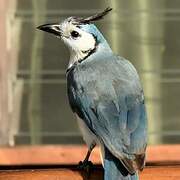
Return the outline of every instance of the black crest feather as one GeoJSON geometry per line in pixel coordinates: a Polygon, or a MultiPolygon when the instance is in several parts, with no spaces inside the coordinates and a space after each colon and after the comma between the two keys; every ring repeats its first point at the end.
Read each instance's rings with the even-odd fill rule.
{"type": "Polygon", "coordinates": [[[103,11],[94,15],[90,16],[86,18],[80,18],[78,19],[79,23],[86,24],[88,24],[94,21],[96,21],[102,19],[103,19],[103,17],[109,13],[109,12],[113,9],[109,7],[107,8],[103,11]]]}

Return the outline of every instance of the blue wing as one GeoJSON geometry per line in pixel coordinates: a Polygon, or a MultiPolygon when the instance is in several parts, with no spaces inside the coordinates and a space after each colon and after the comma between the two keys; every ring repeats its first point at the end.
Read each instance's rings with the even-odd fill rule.
{"type": "Polygon", "coordinates": [[[114,156],[121,160],[130,173],[134,173],[138,169],[142,169],[144,165],[145,150],[147,141],[146,133],[147,135],[146,113],[143,93],[137,72],[134,68],[128,61],[115,56],[106,58],[97,61],[87,62],[76,67],[68,74],[68,90],[69,100],[72,108],[86,123],[91,130],[105,145],[114,156]]]}

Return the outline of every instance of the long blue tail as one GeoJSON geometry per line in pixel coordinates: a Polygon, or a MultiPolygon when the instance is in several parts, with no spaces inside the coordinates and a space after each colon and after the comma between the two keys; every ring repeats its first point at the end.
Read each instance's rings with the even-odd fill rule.
{"type": "Polygon", "coordinates": [[[137,171],[134,175],[130,175],[126,169],[120,161],[116,157],[111,154],[109,150],[105,147],[105,151],[104,168],[104,180],[139,180],[138,175],[137,171]]]}

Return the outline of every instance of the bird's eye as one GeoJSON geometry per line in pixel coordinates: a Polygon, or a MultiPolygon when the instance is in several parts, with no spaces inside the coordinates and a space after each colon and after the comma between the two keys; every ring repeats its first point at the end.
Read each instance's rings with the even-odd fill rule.
{"type": "Polygon", "coordinates": [[[76,31],[72,31],[71,34],[72,37],[75,38],[79,37],[81,35],[76,31]]]}

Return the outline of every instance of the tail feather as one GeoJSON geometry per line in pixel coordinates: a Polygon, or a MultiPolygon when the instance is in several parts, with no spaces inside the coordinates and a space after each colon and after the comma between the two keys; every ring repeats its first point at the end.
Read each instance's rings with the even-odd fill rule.
{"type": "Polygon", "coordinates": [[[105,169],[104,176],[104,180],[139,180],[138,176],[138,172],[134,173],[136,174],[131,175],[124,166],[119,159],[118,159],[114,156],[112,154],[105,146],[105,151],[104,168],[105,169]]]}

